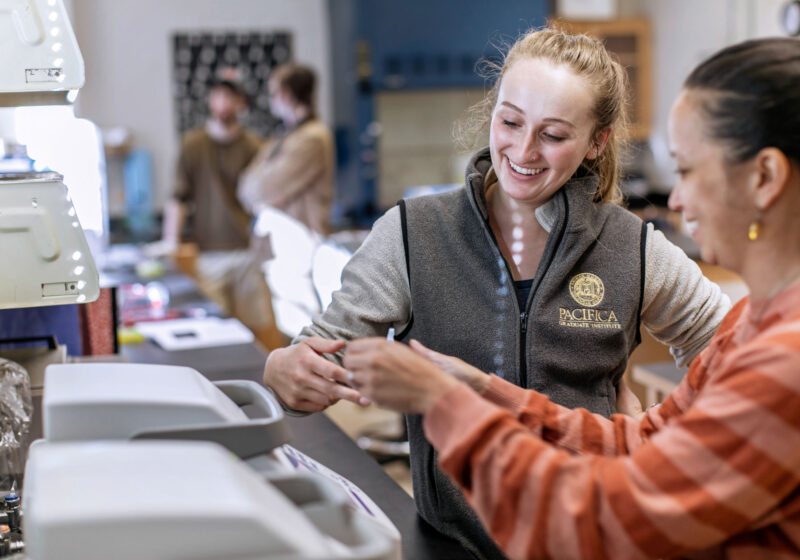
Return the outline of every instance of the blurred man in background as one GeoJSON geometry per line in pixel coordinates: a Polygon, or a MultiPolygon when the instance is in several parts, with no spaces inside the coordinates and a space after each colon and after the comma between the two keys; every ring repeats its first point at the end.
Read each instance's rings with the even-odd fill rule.
{"type": "Polygon", "coordinates": [[[269,293],[259,261],[248,251],[252,216],[242,206],[235,196],[239,175],[251,161],[261,145],[260,138],[240,125],[240,116],[248,107],[247,97],[236,81],[224,79],[215,83],[208,95],[209,118],[205,126],[187,131],[182,138],[173,193],[164,210],[163,245],[170,252],[177,250],[183,240],[196,244],[198,253],[193,272],[201,291],[220,306],[226,314],[237,318],[249,328],[264,345],[271,349],[283,345],[283,337],[275,328],[269,293]]]}

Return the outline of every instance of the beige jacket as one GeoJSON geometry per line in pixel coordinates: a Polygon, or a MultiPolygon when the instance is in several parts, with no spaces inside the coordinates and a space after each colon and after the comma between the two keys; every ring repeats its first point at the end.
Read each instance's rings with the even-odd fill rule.
{"type": "Polygon", "coordinates": [[[330,131],[326,125],[317,119],[310,119],[282,137],[271,140],[265,144],[240,177],[237,194],[244,207],[255,216],[264,206],[270,206],[286,212],[313,230],[326,235],[329,231],[329,217],[333,195],[334,161],[334,142],[330,131]]]}

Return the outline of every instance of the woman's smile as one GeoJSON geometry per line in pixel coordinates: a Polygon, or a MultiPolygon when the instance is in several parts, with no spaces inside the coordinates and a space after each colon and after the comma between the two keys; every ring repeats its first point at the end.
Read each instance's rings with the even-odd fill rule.
{"type": "Polygon", "coordinates": [[[516,164],[512,161],[510,159],[506,158],[509,164],[513,171],[519,174],[533,176],[541,174],[547,168],[527,168],[516,164]]]}

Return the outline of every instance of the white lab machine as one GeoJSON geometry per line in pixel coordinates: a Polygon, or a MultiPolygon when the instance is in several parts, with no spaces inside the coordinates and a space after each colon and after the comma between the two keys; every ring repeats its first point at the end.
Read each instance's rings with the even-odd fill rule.
{"type": "MultiPolygon", "coordinates": [[[[0,308],[12,308],[94,301],[99,295],[97,270],[70,196],[59,174],[52,172],[0,173],[0,258],[6,265],[0,285],[0,308]]],[[[61,0],[0,0],[0,107],[64,104],[72,103],[84,81],[84,63],[61,0]]]]}
{"type": "Polygon", "coordinates": [[[0,283],[0,308],[11,308],[78,303],[94,301],[99,295],[99,276],[83,231],[80,226],[75,209],[59,174],[50,172],[0,175],[0,257],[6,265],[0,283]]]}
{"type": "Polygon", "coordinates": [[[281,407],[267,389],[254,381],[234,380],[211,382],[198,372],[188,367],[146,364],[114,363],[86,363],[82,364],[51,364],[46,369],[42,408],[44,442],[146,439],[193,439],[217,442],[244,459],[262,455],[288,441],[290,437],[281,407]],[[251,406],[260,411],[261,418],[250,419],[240,407],[251,406]]]}
{"type": "Polygon", "coordinates": [[[48,366],[45,376],[48,387],[43,397],[43,423],[44,439],[50,442],[84,440],[129,439],[146,430],[177,426],[189,426],[247,422],[247,415],[223,391],[226,385],[244,387],[263,399],[268,413],[277,422],[281,418],[280,408],[274,408],[265,391],[252,382],[242,381],[220,382],[218,387],[189,367],[115,363],[88,363],[84,364],[57,364],[48,366]]]}
{"type": "Polygon", "coordinates": [[[33,443],[26,468],[22,507],[22,527],[28,560],[118,559],[183,560],[222,558],[304,560],[314,558],[396,559],[400,557],[400,533],[363,492],[355,501],[350,498],[359,489],[340,477],[322,476],[327,469],[318,464],[312,473],[292,465],[314,461],[285,444],[290,438],[282,410],[272,394],[257,382],[242,380],[211,382],[190,367],[113,363],[55,364],[47,367],[42,408],[44,439],[33,443]],[[251,419],[241,407],[250,407],[258,413],[251,419]]]}
{"type": "Polygon", "coordinates": [[[26,554],[29,559],[136,560],[162,560],[222,558],[350,558],[335,539],[326,537],[295,502],[221,447],[205,442],[146,442],[142,441],[39,445],[31,449],[23,502],[26,554]]]}
{"type": "Polygon", "coordinates": [[[35,105],[52,105],[73,103],[85,80],[84,63],[62,0],[0,0],[0,54],[0,106],[12,107],[35,105]]]}

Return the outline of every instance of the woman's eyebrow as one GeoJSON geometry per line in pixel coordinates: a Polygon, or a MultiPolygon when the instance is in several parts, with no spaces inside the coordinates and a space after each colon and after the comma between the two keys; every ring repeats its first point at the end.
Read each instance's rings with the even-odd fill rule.
{"type": "MultiPolygon", "coordinates": [[[[576,128],[574,124],[568,120],[556,117],[549,117],[544,119],[543,118],[543,122],[551,122],[560,123],[568,126],[572,128],[576,128]]],[[[521,114],[521,115],[525,115],[525,111],[519,107],[510,102],[506,101],[501,101],[500,105],[507,107],[521,114]]]]}

